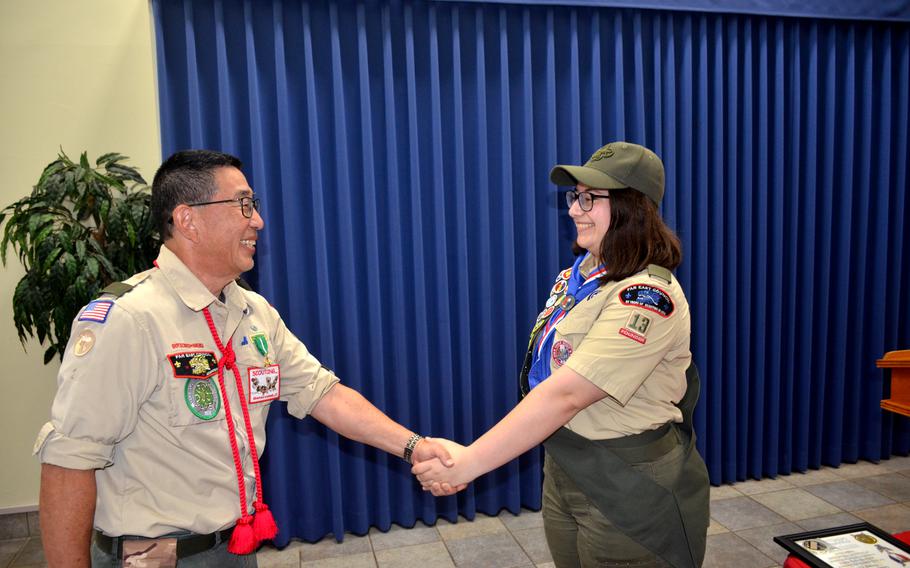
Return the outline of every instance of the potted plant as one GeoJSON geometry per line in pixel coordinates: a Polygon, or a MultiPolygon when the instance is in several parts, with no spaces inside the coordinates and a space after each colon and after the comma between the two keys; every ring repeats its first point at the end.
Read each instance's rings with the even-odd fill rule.
{"type": "Polygon", "coordinates": [[[126,157],[116,153],[105,154],[97,159],[93,168],[84,152],[75,163],[61,150],[57,159],[46,166],[30,195],[0,210],[0,227],[5,223],[0,244],[0,260],[6,265],[7,247],[12,247],[26,271],[17,285],[13,295],[14,321],[23,348],[28,337],[37,337],[42,345],[47,344],[43,359],[46,365],[55,355],[62,357],[69,338],[71,324],[79,309],[93,299],[107,285],[150,267],[158,252],[158,238],[150,213],[150,189],[137,170],[124,164],[126,157]]]}

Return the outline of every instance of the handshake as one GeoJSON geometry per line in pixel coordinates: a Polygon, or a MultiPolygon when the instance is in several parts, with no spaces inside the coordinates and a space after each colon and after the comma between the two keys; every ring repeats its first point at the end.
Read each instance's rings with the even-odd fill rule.
{"type": "Polygon", "coordinates": [[[429,491],[435,496],[443,496],[452,495],[466,488],[467,484],[486,471],[476,471],[478,460],[472,458],[473,446],[466,447],[452,441],[442,438],[425,438],[419,446],[415,449],[411,471],[420,482],[424,491],[429,491]],[[446,460],[444,456],[446,451],[451,458],[446,460]]]}

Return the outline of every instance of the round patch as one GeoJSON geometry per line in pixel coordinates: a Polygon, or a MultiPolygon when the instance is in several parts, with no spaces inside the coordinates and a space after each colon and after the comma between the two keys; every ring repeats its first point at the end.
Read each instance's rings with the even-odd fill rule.
{"type": "Polygon", "coordinates": [[[562,300],[558,306],[567,312],[572,309],[576,301],[575,297],[571,295],[566,295],[562,300]]]}
{"type": "Polygon", "coordinates": [[[541,312],[538,317],[538,321],[545,320],[549,318],[555,310],[555,306],[551,305],[541,312]]]}
{"type": "Polygon", "coordinates": [[[553,307],[561,300],[562,296],[553,294],[549,297],[545,305],[545,307],[549,309],[549,308],[553,307]]]}
{"type": "Polygon", "coordinates": [[[213,419],[218,413],[220,409],[220,397],[218,393],[217,387],[213,379],[190,379],[186,381],[185,394],[186,403],[191,412],[200,419],[207,420],[213,419]]]}
{"type": "Polygon", "coordinates": [[[559,279],[568,280],[571,276],[572,272],[572,268],[567,268],[559,275],[559,279]]]}
{"type": "Polygon", "coordinates": [[[554,285],[551,291],[551,294],[560,294],[565,290],[567,286],[567,282],[564,280],[558,280],[554,285]]]}
{"type": "Polygon", "coordinates": [[[867,544],[875,544],[878,542],[877,539],[870,535],[864,533],[860,533],[852,536],[858,541],[867,544]]]}
{"type": "Polygon", "coordinates": [[[556,367],[561,367],[568,359],[571,355],[573,351],[571,344],[564,340],[560,340],[553,345],[552,354],[553,361],[556,367]]]}
{"type": "Polygon", "coordinates": [[[73,350],[73,354],[78,357],[81,357],[88,353],[93,347],[95,343],[95,334],[90,330],[86,329],[81,332],[74,343],[73,350]]]}

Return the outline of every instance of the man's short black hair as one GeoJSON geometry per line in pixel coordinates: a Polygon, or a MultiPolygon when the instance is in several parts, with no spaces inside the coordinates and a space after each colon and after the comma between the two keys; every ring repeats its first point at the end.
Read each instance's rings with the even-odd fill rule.
{"type": "Polygon", "coordinates": [[[235,156],[220,152],[208,150],[183,150],[175,153],[162,163],[155,175],[152,186],[151,203],[151,213],[163,242],[172,236],[172,214],[175,207],[184,203],[195,203],[210,200],[217,190],[214,180],[214,170],[223,167],[232,167],[242,170],[242,162],[235,156]]]}

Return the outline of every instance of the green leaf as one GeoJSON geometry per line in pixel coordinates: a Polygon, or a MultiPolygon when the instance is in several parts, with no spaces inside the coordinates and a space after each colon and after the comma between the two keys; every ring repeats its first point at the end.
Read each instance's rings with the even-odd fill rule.
{"type": "MultiPolygon", "coordinates": [[[[53,358],[56,353],[57,349],[57,345],[52,345],[46,349],[44,353],[43,360],[46,366],[53,358]]],[[[62,360],[62,353],[61,358],[62,360]]]]}

